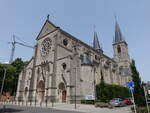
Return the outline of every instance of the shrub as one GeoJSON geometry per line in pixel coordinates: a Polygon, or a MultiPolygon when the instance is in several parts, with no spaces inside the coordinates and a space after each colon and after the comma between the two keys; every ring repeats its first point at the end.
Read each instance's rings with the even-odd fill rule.
{"type": "Polygon", "coordinates": [[[107,101],[112,99],[113,98],[119,97],[120,98],[126,98],[131,96],[131,95],[127,88],[122,86],[116,85],[106,84],[105,82],[105,86],[104,84],[102,88],[101,86],[101,83],[96,86],[97,99],[103,102],[107,102],[107,101]]]}
{"type": "Polygon", "coordinates": [[[81,100],[81,104],[90,104],[94,105],[94,100],[81,100]]]}
{"type": "Polygon", "coordinates": [[[100,108],[106,107],[110,107],[111,105],[109,103],[101,102],[95,102],[95,107],[102,107],[100,108]]]}
{"type": "MultiPolygon", "coordinates": [[[[148,107],[136,107],[137,113],[148,113],[147,108],[148,107]]],[[[131,107],[132,112],[134,113],[134,107],[131,107]]]]}

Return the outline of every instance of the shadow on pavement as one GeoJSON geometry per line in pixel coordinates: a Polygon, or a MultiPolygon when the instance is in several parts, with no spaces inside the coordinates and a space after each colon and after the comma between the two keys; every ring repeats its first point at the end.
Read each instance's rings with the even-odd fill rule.
{"type": "Polygon", "coordinates": [[[0,111],[0,113],[8,113],[15,112],[19,112],[23,111],[23,110],[11,108],[4,108],[6,109],[1,108],[0,111]]]}

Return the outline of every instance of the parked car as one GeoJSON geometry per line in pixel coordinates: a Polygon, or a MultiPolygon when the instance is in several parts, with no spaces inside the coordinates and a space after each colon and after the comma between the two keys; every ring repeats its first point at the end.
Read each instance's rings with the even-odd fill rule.
{"type": "Polygon", "coordinates": [[[123,102],[127,105],[132,105],[133,103],[130,98],[126,98],[122,100],[124,101],[123,102]]]}
{"type": "Polygon", "coordinates": [[[111,99],[109,103],[114,107],[121,107],[126,105],[124,101],[120,98],[113,98],[112,101],[111,99]]]}

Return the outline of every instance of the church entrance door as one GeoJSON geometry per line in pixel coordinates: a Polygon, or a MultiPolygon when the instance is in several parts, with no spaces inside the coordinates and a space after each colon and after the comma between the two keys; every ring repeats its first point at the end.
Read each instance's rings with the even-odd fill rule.
{"type": "Polygon", "coordinates": [[[62,102],[66,102],[66,90],[63,90],[62,93],[62,102]]]}
{"type": "Polygon", "coordinates": [[[44,99],[45,89],[45,85],[44,81],[41,80],[38,84],[37,87],[37,98],[41,103],[44,99]]]}
{"type": "Polygon", "coordinates": [[[27,96],[28,88],[26,86],[24,94],[25,97],[25,100],[27,100],[27,96]]]}
{"type": "Polygon", "coordinates": [[[63,82],[62,81],[59,85],[59,93],[60,101],[62,102],[66,102],[66,94],[67,94],[65,86],[63,82]]]}

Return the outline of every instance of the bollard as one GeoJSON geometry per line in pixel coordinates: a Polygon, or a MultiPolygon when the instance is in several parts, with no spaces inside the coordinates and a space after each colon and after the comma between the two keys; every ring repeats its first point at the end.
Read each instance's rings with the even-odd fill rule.
{"type": "Polygon", "coordinates": [[[46,108],[47,106],[47,99],[46,101],[46,108]]]}
{"type": "Polygon", "coordinates": [[[2,113],[5,113],[6,106],[4,104],[3,106],[2,113]]]}
{"type": "Polygon", "coordinates": [[[36,98],[35,100],[35,108],[36,106],[36,98]]]}
{"type": "Polygon", "coordinates": [[[52,100],[52,107],[54,107],[54,102],[52,100]]]}
{"type": "Polygon", "coordinates": [[[31,99],[30,101],[30,107],[31,105],[31,99]]]}
{"type": "Polygon", "coordinates": [[[42,101],[40,101],[40,108],[42,105],[42,101]]]}

